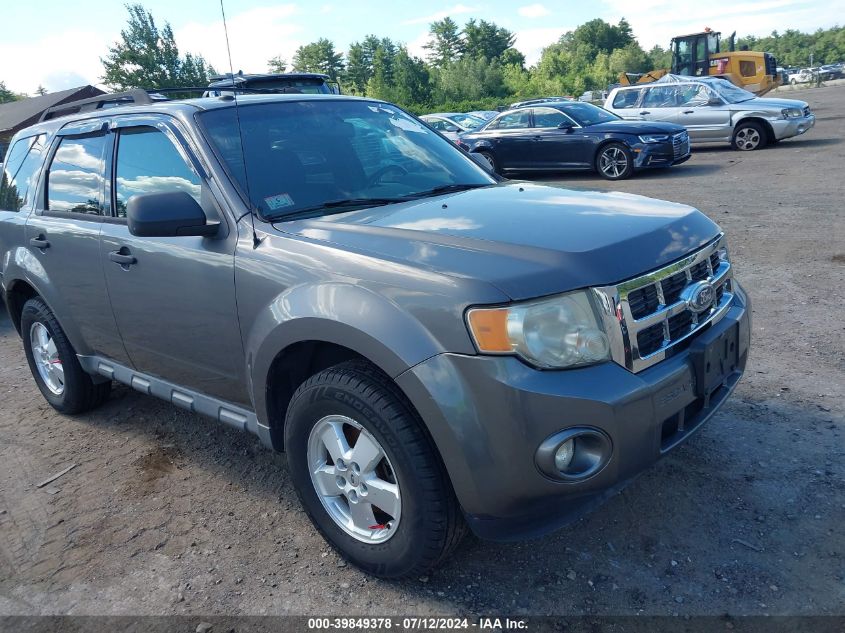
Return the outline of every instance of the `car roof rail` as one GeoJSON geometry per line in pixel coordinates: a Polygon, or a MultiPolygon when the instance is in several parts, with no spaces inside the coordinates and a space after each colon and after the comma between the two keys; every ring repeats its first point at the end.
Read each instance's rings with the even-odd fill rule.
{"type": "Polygon", "coordinates": [[[94,97],[59,104],[46,109],[41,115],[38,122],[42,122],[60,116],[58,113],[66,114],[82,112],[93,110],[102,109],[106,104],[115,103],[130,102],[137,105],[145,105],[153,102],[146,90],[138,89],[134,89],[128,91],[101,95],[94,97]]]}

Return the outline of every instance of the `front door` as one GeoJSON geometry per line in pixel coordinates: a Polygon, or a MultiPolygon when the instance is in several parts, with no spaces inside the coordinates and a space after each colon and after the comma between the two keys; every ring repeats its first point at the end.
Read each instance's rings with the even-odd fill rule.
{"type": "Polygon", "coordinates": [[[641,120],[656,121],[675,123],[680,113],[679,100],[679,89],[678,85],[668,84],[661,85],[655,84],[648,87],[641,104],[637,111],[641,120]]]}
{"type": "Polygon", "coordinates": [[[134,118],[117,124],[112,174],[115,214],[103,224],[100,254],[113,310],[127,351],[135,367],[139,370],[218,398],[241,404],[248,403],[245,381],[244,357],[235,302],[234,271],[235,230],[223,231],[216,237],[137,237],[131,234],[126,223],[126,207],[132,196],[169,191],[186,191],[196,198],[211,219],[227,224],[224,214],[217,208],[198,173],[200,169],[189,150],[177,137],[171,124],[152,119],[145,122],[134,118]]]}
{"type": "Polygon", "coordinates": [[[502,115],[485,128],[482,134],[488,138],[500,169],[524,169],[534,167],[533,158],[533,132],[530,127],[530,108],[523,108],[502,115]]]}
{"type": "Polygon", "coordinates": [[[534,154],[537,166],[546,169],[577,169],[590,167],[592,159],[591,142],[581,127],[560,111],[553,108],[543,107],[533,108],[534,122],[533,128],[534,136],[534,154]],[[563,123],[571,124],[571,128],[563,129],[559,127],[563,123]]]}
{"type": "Polygon", "coordinates": [[[697,84],[680,85],[680,111],[677,122],[687,128],[691,140],[700,142],[729,140],[732,133],[730,122],[730,107],[717,95],[705,85],[697,84]]]}

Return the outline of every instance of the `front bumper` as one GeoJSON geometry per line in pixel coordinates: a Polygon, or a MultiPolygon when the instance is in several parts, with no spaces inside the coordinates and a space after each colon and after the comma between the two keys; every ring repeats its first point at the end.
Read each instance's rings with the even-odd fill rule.
{"type": "Polygon", "coordinates": [[[674,154],[674,150],[673,145],[669,142],[663,143],[647,143],[637,144],[632,147],[634,154],[634,165],[636,169],[668,167],[686,162],[691,156],[691,152],[688,143],[686,153],[676,158],[674,154]]]}
{"type": "Polygon", "coordinates": [[[568,371],[538,371],[511,357],[470,356],[443,354],[431,358],[402,374],[397,380],[424,419],[441,454],[470,526],[479,537],[506,540],[537,536],[567,524],[620,490],[626,483],[694,433],[721,406],[739,380],[747,360],[750,337],[750,305],[740,289],[725,317],[699,336],[737,325],[739,365],[706,403],[695,395],[695,377],[689,349],[635,375],[613,362],[568,371]],[[541,473],[534,460],[537,447],[549,436],[574,425],[598,428],[611,438],[612,452],[607,465],[591,478],[575,483],[554,480],[541,473]],[[677,424],[683,411],[684,423],[677,424]]]}
{"type": "Polygon", "coordinates": [[[770,122],[775,138],[779,140],[796,136],[803,134],[813,128],[815,123],[815,115],[811,114],[799,118],[779,119],[770,122]]]}

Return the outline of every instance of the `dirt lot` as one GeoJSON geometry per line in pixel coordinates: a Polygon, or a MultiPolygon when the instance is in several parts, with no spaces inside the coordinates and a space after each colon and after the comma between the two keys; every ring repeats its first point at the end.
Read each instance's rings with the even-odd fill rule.
{"type": "Polygon", "coordinates": [[[108,404],[91,415],[71,419],[55,414],[37,392],[24,359],[21,344],[4,312],[0,322],[0,614],[427,614],[431,613],[600,614],[845,614],[845,320],[841,301],[845,282],[845,142],[845,87],[801,91],[818,115],[817,127],[805,136],[759,152],[742,155],[722,147],[696,151],[688,164],[611,186],[593,176],[567,177],[554,183],[579,188],[618,189],[696,205],[722,225],[729,237],[738,276],[754,296],[753,354],[747,373],[731,401],[698,435],[589,517],[546,538],[521,544],[491,544],[468,538],[450,563],[428,577],[401,582],[376,581],[341,563],[307,521],[289,484],[284,457],[267,452],[253,439],[124,388],[116,388],[108,404]],[[77,467],[40,490],[34,485],[72,463],[77,467]]]}

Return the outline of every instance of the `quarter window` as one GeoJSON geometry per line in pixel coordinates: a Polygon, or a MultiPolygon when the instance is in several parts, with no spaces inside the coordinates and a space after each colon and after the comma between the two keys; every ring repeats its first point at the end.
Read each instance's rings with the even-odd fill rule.
{"type": "Polygon", "coordinates": [[[621,90],[616,94],[612,103],[612,107],[615,109],[623,109],[636,107],[641,90],[632,89],[630,90],[621,90]]]}
{"type": "Polygon", "coordinates": [[[132,197],[140,194],[185,191],[200,202],[201,183],[199,178],[170,139],[161,131],[152,127],[123,128],[119,135],[115,174],[116,211],[117,217],[126,217],[126,206],[132,197]]]}
{"type": "Polygon", "coordinates": [[[96,136],[78,137],[63,137],[53,159],[48,173],[47,188],[47,209],[55,211],[100,215],[104,214],[102,201],[104,164],[103,157],[107,136],[101,134],[96,136]]]}
{"type": "Polygon", "coordinates": [[[0,210],[19,211],[28,206],[32,199],[32,194],[42,160],[46,135],[42,135],[21,139],[15,143],[10,152],[3,167],[2,178],[0,185],[0,210]]]}

